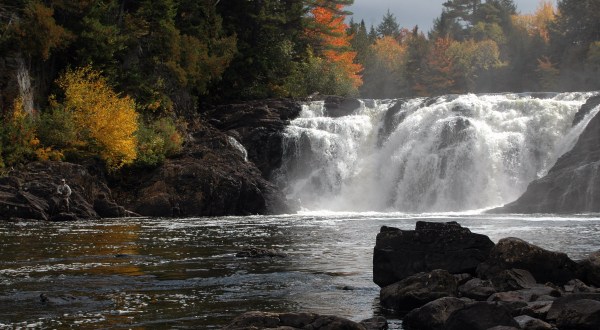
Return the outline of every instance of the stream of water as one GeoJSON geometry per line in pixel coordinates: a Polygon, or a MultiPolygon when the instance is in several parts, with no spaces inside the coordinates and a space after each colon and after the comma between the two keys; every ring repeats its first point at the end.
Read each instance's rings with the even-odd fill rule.
{"type": "MultiPolygon", "coordinates": [[[[590,252],[600,249],[600,215],[558,216],[529,216],[462,214],[341,213],[318,212],[298,215],[183,219],[154,219],[140,218],[64,223],[36,222],[0,222],[0,328],[98,329],[119,328],[148,329],[219,329],[241,313],[252,310],[287,312],[303,311],[339,315],[358,321],[383,313],[378,306],[379,289],[372,281],[372,254],[376,235],[382,225],[413,229],[417,220],[440,221],[456,221],[476,232],[488,235],[495,242],[502,237],[515,236],[551,250],[565,251],[574,259],[583,258],[590,252]],[[269,248],[286,254],[287,258],[237,258],[236,253],[250,247],[269,248]]],[[[392,315],[387,315],[392,329],[401,329],[401,321],[392,315]]]]}

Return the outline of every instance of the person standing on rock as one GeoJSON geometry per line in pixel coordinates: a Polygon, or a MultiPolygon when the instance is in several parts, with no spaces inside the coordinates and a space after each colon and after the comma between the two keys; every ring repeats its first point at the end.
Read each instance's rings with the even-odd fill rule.
{"type": "Polygon", "coordinates": [[[66,212],[70,212],[69,198],[72,192],[71,188],[66,184],[65,178],[61,179],[61,184],[57,186],[57,191],[60,196],[59,209],[65,208],[66,212]]]}

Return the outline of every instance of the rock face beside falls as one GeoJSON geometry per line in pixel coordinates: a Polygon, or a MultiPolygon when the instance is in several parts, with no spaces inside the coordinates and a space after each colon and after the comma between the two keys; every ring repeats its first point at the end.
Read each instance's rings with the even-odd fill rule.
{"type": "Polygon", "coordinates": [[[217,106],[206,111],[196,123],[191,123],[182,152],[155,169],[128,168],[115,175],[107,175],[99,163],[85,166],[62,162],[37,162],[13,169],[0,178],[0,219],[73,220],[123,216],[127,214],[147,216],[213,216],[285,213],[293,211],[282,192],[268,180],[269,173],[281,163],[281,137],[288,120],[298,115],[301,107],[299,102],[288,100],[265,100],[217,106]],[[68,215],[62,214],[56,210],[58,199],[53,194],[59,181],[64,176],[73,190],[71,198],[71,211],[68,215]]]}
{"type": "MultiPolygon", "coordinates": [[[[525,193],[517,200],[502,207],[489,211],[495,213],[567,213],[600,212],[600,114],[597,114],[589,123],[580,136],[573,149],[563,155],[555,164],[545,176],[530,183],[525,193]]],[[[600,95],[589,99],[575,116],[574,125],[594,108],[600,105],[600,95]]]]}

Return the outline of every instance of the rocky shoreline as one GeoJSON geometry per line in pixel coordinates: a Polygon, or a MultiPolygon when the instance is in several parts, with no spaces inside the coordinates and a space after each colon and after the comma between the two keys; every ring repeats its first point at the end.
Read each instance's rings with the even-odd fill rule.
{"type": "MultiPolygon", "coordinates": [[[[388,314],[393,316],[402,315],[404,329],[440,330],[519,329],[534,330],[549,329],[600,329],[600,251],[591,254],[586,260],[573,261],[564,253],[549,251],[516,238],[503,238],[495,244],[486,236],[474,233],[455,222],[443,223],[434,223],[418,221],[415,230],[403,230],[387,227],[382,227],[375,244],[373,262],[373,281],[380,286],[380,304],[388,314]]],[[[382,317],[356,322],[339,317],[304,313],[281,313],[248,312],[234,319],[226,328],[231,330],[254,329],[346,329],[373,330],[387,329],[387,321],[382,317]]]]}

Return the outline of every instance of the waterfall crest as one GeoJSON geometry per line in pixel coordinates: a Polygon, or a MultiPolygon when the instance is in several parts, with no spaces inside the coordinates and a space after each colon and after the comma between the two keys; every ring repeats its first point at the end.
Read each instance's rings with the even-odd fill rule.
{"type": "Polygon", "coordinates": [[[363,100],[361,107],[349,115],[335,118],[327,117],[324,102],[313,102],[305,104],[299,118],[292,121],[285,131],[283,165],[276,173],[275,179],[285,190],[289,198],[299,200],[302,207],[312,210],[353,211],[445,212],[483,209],[498,206],[513,201],[521,195],[531,181],[544,175],[562,154],[572,148],[578,136],[599,109],[595,109],[583,120],[573,127],[573,118],[583,103],[596,93],[460,95],[396,100],[363,100]]]}

